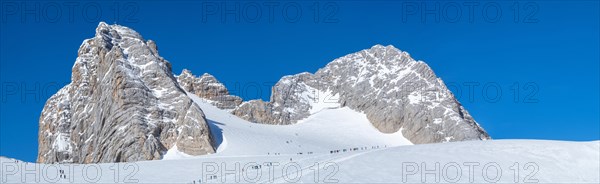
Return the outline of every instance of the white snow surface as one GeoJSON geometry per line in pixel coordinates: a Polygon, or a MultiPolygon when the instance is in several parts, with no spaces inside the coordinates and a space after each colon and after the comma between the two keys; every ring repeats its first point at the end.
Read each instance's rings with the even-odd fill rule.
{"type": "Polygon", "coordinates": [[[228,156],[216,154],[175,160],[162,160],[127,163],[112,163],[80,165],[76,164],[59,164],[55,165],[26,163],[0,156],[2,183],[87,183],[91,182],[104,183],[124,183],[128,182],[141,183],[202,183],[313,183],[317,182],[348,183],[492,183],[600,183],[600,141],[581,142],[527,140],[492,140],[443,143],[390,147],[329,154],[318,153],[306,155],[244,155],[228,156]],[[66,178],[59,178],[58,169],[64,169],[66,178]],[[258,169],[252,168],[261,165],[258,169]]]}
{"type": "Polygon", "coordinates": [[[495,183],[600,183],[600,141],[578,142],[539,140],[500,140],[474,141],[413,145],[401,135],[401,131],[391,134],[380,133],[368,121],[365,115],[347,108],[331,107],[322,108],[307,118],[294,125],[270,125],[250,123],[214,106],[193,95],[188,95],[203,109],[218,146],[216,154],[200,156],[191,156],[177,150],[177,146],[171,147],[161,160],[126,163],[81,164],[42,164],[28,163],[0,156],[0,183],[267,183],[495,183]],[[65,174],[60,174],[59,170],[63,170],[65,174]]]}
{"type": "Polygon", "coordinates": [[[177,145],[174,145],[173,147],[168,150],[166,154],[163,155],[163,160],[172,160],[188,158],[194,157],[191,155],[189,155],[185,153],[178,150],[177,145]]]}
{"type": "MultiPolygon", "coordinates": [[[[334,150],[377,146],[382,147],[412,145],[410,141],[405,138],[400,131],[392,134],[385,134],[378,131],[368,120],[365,114],[358,112],[346,107],[341,108],[333,103],[323,103],[323,99],[312,104],[315,113],[293,125],[272,125],[251,123],[216,107],[203,99],[188,93],[191,99],[199,105],[204,112],[211,128],[213,135],[219,144],[216,155],[225,155],[229,156],[240,155],[296,154],[309,152],[318,153],[329,153],[334,150]]],[[[320,91],[319,98],[326,98],[332,96],[320,91]]]]}
{"type": "Polygon", "coordinates": [[[70,140],[69,135],[67,135],[63,133],[58,133],[57,138],[54,140],[53,147],[55,150],[63,152],[63,151],[70,152],[72,151],[69,141],[70,140]]]}

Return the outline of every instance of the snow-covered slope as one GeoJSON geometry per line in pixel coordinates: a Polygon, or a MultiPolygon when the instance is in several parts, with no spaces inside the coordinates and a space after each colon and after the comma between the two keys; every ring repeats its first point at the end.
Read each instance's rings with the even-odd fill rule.
{"type": "Polygon", "coordinates": [[[217,155],[257,155],[288,154],[329,153],[334,150],[353,149],[369,149],[374,146],[384,147],[389,146],[412,145],[410,141],[403,137],[401,131],[391,134],[382,133],[375,129],[363,113],[357,112],[346,107],[341,108],[330,105],[314,104],[321,109],[299,123],[291,125],[272,125],[251,123],[232,114],[225,110],[220,109],[212,105],[207,101],[188,92],[189,97],[196,102],[205,113],[208,122],[218,146],[217,155]]]}
{"type": "Polygon", "coordinates": [[[90,182],[107,183],[127,182],[146,183],[207,183],[234,183],[238,181],[244,183],[255,182],[264,183],[271,182],[280,183],[301,182],[310,183],[319,182],[356,183],[447,183],[527,183],[600,183],[600,142],[575,142],[520,140],[495,140],[493,141],[473,141],[392,147],[337,153],[317,153],[309,155],[250,155],[228,156],[216,154],[196,157],[187,159],[171,160],[144,161],[132,163],[109,163],[85,165],[53,165],[25,163],[10,159],[0,157],[1,167],[1,179],[3,183],[35,182],[46,183],[86,183],[90,182]],[[64,176],[59,174],[60,168],[65,172],[64,176]],[[29,170],[39,169],[36,171],[23,171],[25,167],[29,170]]]}
{"type": "Polygon", "coordinates": [[[5,183],[124,183],[128,182],[141,183],[254,183],[290,183],[294,182],[311,183],[319,182],[352,183],[521,183],[529,182],[546,183],[600,183],[600,141],[579,142],[526,140],[505,140],[471,141],[401,146],[411,144],[400,133],[386,134],[380,132],[371,125],[363,114],[346,108],[325,107],[295,125],[270,125],[250,123],[214,106],[192,94],[187,93],[189,97],[204,110],[208,122],[218,143],[218,148],[215,154],[199,156],[192,156],[179,152],[176,147],[171,148],[161,160],[124,163],[80,164],[42,164],[26,163],[12,159],[0,157],[0,182],[5,183]]]}
{"type": "Polygon", "coordinates": [[[391,181],[405,181],[411,183],[419,183],[423,182],[432,183],[443,182],[476,183],[600,183],[600,141],[583,142],[550,141],[528,140],[500,140],[496,141],[472,141],[444,144],[434,144],[405,147],[399,147],[358,156],[338,164],[343,172],[338,173],[343,182],[375,183],[391,181]],[[424,169],[433,170],[437,167],[440,172],[435,179],[436,174],[431,174],[422,179],[422,174],[427,173],[424,169]],[[411,165],[420,170],[411,175],[411,165]],[[405,176],[396,173],[403,168],[405,176]],[[374,163],[376,167],[364,166],[369,163],[374,163]],[[376,169],[379,167],[387,169],[376,169]]]}

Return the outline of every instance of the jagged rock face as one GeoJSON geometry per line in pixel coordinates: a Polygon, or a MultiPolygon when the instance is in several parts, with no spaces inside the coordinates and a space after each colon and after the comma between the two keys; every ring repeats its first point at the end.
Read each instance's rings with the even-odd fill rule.
{"type": "Polygon", "coordinates": [[[242,103],[242,99],[238,96],[230,95],[228,89],[219,81],[213,76],[207,73],[206,73],[199,77],[194,76],[188,69],[184,69],[177,79],[182,88],[188,92],[196,95],[207,100],[212,104],[219,108],[224,109],[233,109],[242,103]]]}
{"type": "Polygon", "coordinates": [[[421,61],[416,61],[407,54],[391,46],[376,45],[370,49],[365,50],[336,59],[314,74],[304,73],[284,77],[273,87],[271,100],[267,102],[256,100],[243,103],[231,113],[253,122],[271,124],[291,124],[306,117],[315,112],[324,105],[329,107],[346,106],[365,113],[372,124],[383,133],[392,133],[401,130],[404,136],[415,144],[426,143],[468,140],[483,140],[491,137],[480,127],[446,87],[442,80],[437,77],[427,64],[421,61]]]}
{"type": "Polygon", "coordinates": [[[271,97],[269,102],[265,102],[261,100],[254,100],[246,102],[242,104],[232,112],[233,114],[249,121],[267,124],[273,124],[284,125],[293,123],[310,115],[311,103],[316,100],[313,93],[316,92],[308,83],[312,84],[316,81],[312,75],[308,73],[302,73],[297,75],[284,77],[272,87],[271,97]]]}
{"type": "Polygon", "coordinates": [[[71,83],[64,87],[47,101],[40,117],[38,163],[79,163],[122,162],[161,159],[168,149],[176,145],[179,151],[192,155],[198,155],[214,153],[213,140],[202,111],[186,94],[179,86],[171,71],[171,64],[159,56],[154,42],[144,40],[137,32],[125,27],[100,23],[96,30],[95,37],[84,41],[79,49],[78,56],[72,70],[71,83]]]}

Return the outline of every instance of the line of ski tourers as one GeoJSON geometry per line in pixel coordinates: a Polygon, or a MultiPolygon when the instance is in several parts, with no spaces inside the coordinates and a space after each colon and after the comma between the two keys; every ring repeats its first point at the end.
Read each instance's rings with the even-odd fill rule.
{"type": "MultiPolygon", "coordinates": [[[[343,152],[357,151],[362,150],[368,150],[368,147],[364,146],[366,147],[359,147],[344,149],[338,150],[340,149],[336,150],[330,150],[329,153],[331,154],[343,152]]],[[[381,147],[379,146],[372,146],[371,149],[378,149],[381,147]]],[[[384,145],[384,147],[387,147],[387,145],[384,145]]]]}
{"type": "MultiPolygon", "coordinates": [[[[370,149],[366,146],[364,147],[358,147],[345,149],[331,150],[328,152],[331,154],[343,152],[357,151],[362,150],[366,150],[370,149]]],[[[267,155],[281,155],[281,153],[272,153],[268,152],[267,155]]],[[[381,147],[379,146],[371,146],[371,149],[378,149],[381,147]]],[[[308,155],[314,154],[314,152],[306,152],[307,156],[308,155]]],[[[303,152],[298,152],[297,155],[301,155],[306,154],[303,152]]],[[[388,146],[386,145],[382,146],[384,147],[384,148],[388,146]]]]}
{"type": "MultiPolygon", "coordinates": [[[[330,150],[329,153],[332,154],[343,152],[347,152],[363,150],[367,150],[370,149],[366,146],[364,147],[357,147],[345,149],[330,150]]],[[[216,175],[215,175],[208,176],[207,180],[213,180],[217,179],[217,176],[216,175]]],[[[255,165],[250,168],[252,169],[260,169],[263,167],[260,165],[255,165]]],[[[195,180],[191,183],[193,184],[197,184],[202,183],[202,180],[195,180]]],[[[378,149],[381,147],[379,146],[371,146],[371,149],[378,149]]],[[[305,153],[301,152],[296,153],[299,155],[303,155],[305,153]]],[[[314,152],[306,152],[306,154],[314,154],[314,152]]],[[[281,153],[273,153],[273,155],[281,155],[281,153]]],[[[267,163],[267,166],[272,166],[272,163],[267,163]]],[[[386,148],[387,146],[388,145],[384,145],[383,148],[386,148]]],[[[270,151],[267,155],[271,155],[270,151]]],[[[292,160],[292,158],[290,158],[290,163],[292,160]]]]}

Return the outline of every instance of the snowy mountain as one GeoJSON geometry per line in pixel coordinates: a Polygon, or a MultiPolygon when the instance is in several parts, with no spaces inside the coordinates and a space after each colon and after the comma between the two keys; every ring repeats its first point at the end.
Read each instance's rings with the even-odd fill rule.
{"type": "Polygon", "coordinates": [[[400,132],[389,134],[382,133],[372,126],[365,114],[346,107],[324,109],[292,125],[254,124],[233,115],[226,110],[220,109],[207,100],[200,98],[193,94],[187,94],[206,114],[206,118],[218,146],[216,153],[211,155],[193,156],[180,152],[175,148],[170,149],[162,160],[122,163],[80,164],[43,164],[27,163],[7,158],[0,158],[1,179],[3,183],[160,183],[354,183],[595,183],[600,182],[600,141],[582,142],[518,140],[471,141],[415,145],[411,145],[400,132]]]}
{"type": "Polygon", "coordinates": [[[85,40],[79,49],[78,56],[73,67],[71,82],[48,100],[41,114],[39,124],[39,139],[38,162],[43,163],[65,162],[70,163],[127,162],[145,160],[161,159],[168,149],[175,147],[179,150],[191,155],[214,153],[213,140],[202,110],[189,98],[172,75],[170,63],[158,55],[155,43],[150,40],[146,41],[135,31],[119,25],[108,25],[102,22],[97,27],[95,37],[85,40]]]}
{"type": "Polygon", "coordinates": [[[314,73],[307,72],[282,77],[273,87],[270,101],[254,100],[245,101],[231,93],[216,77],[206,73],[197,77],[187,69],[177,76],[173,74],[170,63],[159,55],[156,44],[129,28],[100,22],[94,37],[83,41],[72,69],[71,83],[63,87],[47,101],[40,116],[38,163],[29,163],[0,156],[0,183],[276,183],[555,183],[600,183],[600,141],[581,142],[527,140],[493,140],[456,99],[443,82],[425,62],[415,60],[407,53],[391,46],[379,45],[336,59],[314,73]]]}
{"type": "Polygon", "coordinates": [[[447,88],[441,79],[437,77],[428,65],[423,62],[412,59],[409,54],[391,46],[376,45],[371,48],[336,59],[313,74],[307,72],[283,77],[273,88],[270,101],[254,100],[243,103],[231,113],[252,122],[283,125],[295,123],[325,108],[340,107],[346,107],[366,114],[370,122],[380,131],[386,133],[392,133],[400,131],[412,142],[416,144],[468,140],[485,140],[491,138],[475,121],[447,88]]]}
{"type": "MultiPolygon", "coordinates": [[[[150,40],[144,40],[140,34],[126,27],[101,23],[97,27],[95,37],[85,40],[79,50],[73,69],[71,82],[48,100],[40,117],[38,163],[78,163],[125,162],[162,159],[172,153],[183,155],[201,155],[214,153],[218,143],[224,141],[216,137],[215,126],[211,127],[205,118],[204,107],[192,102],[193,97],[198,97],[221,109],[244,120],[241,126],[287,125],[273,132],[279,134],[298,130],[310,124],[327,124],[326,131],[314,130],[306,137],[323,137],[303,146],[316,149],[326,143],[327,149],[350,146],[346,141],[382,146],[390,146],[470,140],[485,140],[490,138],[455,98],[443,83],[424,62],[412,59],[409,54],[390,46],[375,45],[371,48],[336,59],[313,74],[307,72],[283,77],[273,88],[270,101],[254,100],[243,102],[240,97],[230,94],[226,87],[210,74],[195,76],[187,69],[177,76],[173,76],[170,63],[158,55],[156,44],[150,40]],[[328,136],[329,132],[344,128],[347,135],[328,136]],[[343,120],[347,122],[356,119],[361,125],[332,123],[343,120]],[[364,129],[382,134],[360,134],[364,129]],[[310,121],[316,119],[325,119],[328,121],[310,121]]],[[[269,148],[249,150],[248,153],[273,149],[269,148]]],[[[243,134],[254,131],[250,129],[237,132],[243,134]]],[[[295,134],[289,140],[303,136],[295,134]]],[[[297,152],[304,150],[296,148],[297,152]]]]}

